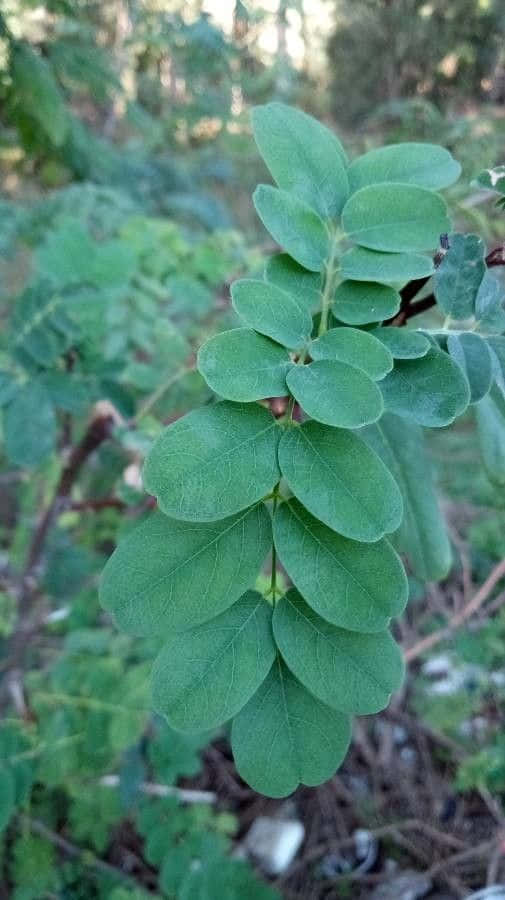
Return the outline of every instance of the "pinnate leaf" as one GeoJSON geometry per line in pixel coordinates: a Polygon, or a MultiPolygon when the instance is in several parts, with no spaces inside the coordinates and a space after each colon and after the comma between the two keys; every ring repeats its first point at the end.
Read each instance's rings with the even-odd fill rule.
{"type": "Polygon", "coordinates": [[[157,511],[124,539],[109,560],[102,576],[101,603],[115,618],[122,630],[137,635],[159,635],[197,625],[214,617],[230,606],[253,584],[271,545],[271,528],[270,517],[262,503],[252,508],[217,522],[179,522],[157,511]]]}
{"type": "Polygon", "coordinates": [[[214,521],[230,515],[255,503],[272,490],[279,478],[276,452],[279,434],[279,428],[269,411],[256,404],[246,405],[235,404],[224,401],[213,406],[195,410],[167,427],[155,442],[145,462],[143,476],[146,490],[157,497],[160,508],[168,515],[178,519],[194,521],[214,521]]]}
{"type": "Polygon", "coordinates": [[[198,355],[198,368],[207,383],[217,394],[228,400],[246,402],[287,394],[286,379],[287,371],[292,365],[286,350],[262,335],[248,328],[238,328],[212,336],[200,348],[198,355]]]}
{"type": "Polygon", "coordinates": [[[296,677],[314,696],[334,709],[347,713],[364,715],[377,712],[386,707],[392,693],[400,687],[404,671],[401,651],[388,631],[370,634],[359,633],[341,629],[325,621],[310,608],[296,591],[292,590],[277,605],[274,612],[273,623],[275,641],[286,664],[296,677]]]}
{"type": "Polygon", "coordinates": [[[274,540],[279,557],[288,574],[308,604],[323,618],[339,627],[355,631],[374,632],[387,628],[393,616],[398,616],[405,607],[408,593],[406,577],[400,559],[386,540],[365,544],[344,538],[313,517],[294,497],[278,507],[274,520],[274,540]]]}
{"type": "Polygon", "coordinates": [[[241,775],[255,790],[272,797],[284,797],[291,793],[301,784],[312,786],[320,784],[332,776],[344,758],[350,742],[350,722],[349,717],[332,709],[319,701],[295,678],[280,659],[276,659],[265,681],[234,720],[232,728],[232,748],[237,769],[241,775]]]}
{"type": "Polygon", "coordinates": [[[234,716],[245,704],[264,680],[275,658],[275,649],[271,628],[272,610],[261,594],[248,590],[238,602],[211,621],[173,636],[164,646],[154,665],[153,674],[153,697],[155,708],[165,716],[170,726],[184,732],[197,732],[219,726],[234,716]]]}
{"type": "Polygon", "coordinates": [[[396,483],[380,459],[357,435],[346,430],[327,427],[315,422],[306,422],[302,426],[288,428],[282,436],[279,447],[279,462],[282,473],[292,491],[313,515],[334,530],[351,539],[366,542],[374,542],[398,528],[402,515],[402,499],[396,483]]]}
{"type": "Polygon", "coordinates": [[[381,392],[372,380],[362,370],[333,359],[320,359],[308,365],[293,366],[286,379],[290,391],[308,415],[320,422],[343,428],[357,428],[377,420],[383,412],[383,404],[381,392]]]}
{"type": "Polygon", "coordinates": [[[477,295],[486,270],[485,255],[485,246],[481,238],[474,234],[451,234],[449,240],[450,246],[436,271],[434,280],[435,294],[438,303],[446,314],[457,320],[463,320],[472,316],[474,312],[477,295]]]}

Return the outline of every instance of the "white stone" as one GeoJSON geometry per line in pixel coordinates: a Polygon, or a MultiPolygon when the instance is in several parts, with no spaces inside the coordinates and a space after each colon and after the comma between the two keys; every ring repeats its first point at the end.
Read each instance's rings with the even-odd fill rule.
{"type": "Polygon", "coordinates": [[[273,875],[279,875],[287,869],[295,857],[303,841],[305,833],[303,824],[297,820],[287,820],[264,817],[257,817],[246,836],[244,842],[245,847],[248,853],[253,856],[267,873],[273,875]]]}

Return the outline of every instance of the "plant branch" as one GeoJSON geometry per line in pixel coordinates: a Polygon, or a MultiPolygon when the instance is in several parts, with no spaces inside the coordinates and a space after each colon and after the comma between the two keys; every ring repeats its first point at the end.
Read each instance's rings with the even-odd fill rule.
{"type": "Polygon", "coordinates": [[[80,442],[73,449],[66,464],[63,469],[55,491],[53,499],[39,521],[29,548],[23,576],[25,583],[33,575],[39,564],[42,556],[47,535],[56,517],[64,506],[82,467],[90,455],[110,436],[114,420],[113,416],[109,414],[102,414],[92,420],[80,442]]]}
{"type": "Polygon", "coordinates": [[[405,662],[412,662],[425,652],[451,636],[452,632],[466,622],[473,614],[477,612],[487,599],[494,588],[505,575],[505,558],[492,570],[484,583],[463,608],[452,616],[445,627],[436,631],[417,642],[405,652],[405,662]]]}

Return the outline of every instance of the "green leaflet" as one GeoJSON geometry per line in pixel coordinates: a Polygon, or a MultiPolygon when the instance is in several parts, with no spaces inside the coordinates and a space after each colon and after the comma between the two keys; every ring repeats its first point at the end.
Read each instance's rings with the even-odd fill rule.
{"type": "Polygon", "coordinates": [[[124,539],[109,560],[103,573],[101,585],[101,603],[115,618],[122,630],[137,635],[159,635],[197,625],[214,617],[233,604],[254,582],[271,547],[271,518],[262,503],[253,508],[217,522],[178,522],[157,511],[124,539]]]}
{"type": "Polygon", "coordinates": [[[244,279],[234,283],[231,289],[233,305],[238,314],[248,326],[293,350],[299,349],[309,341],[312,329],[312,318],[306,304],[301,306],[295,296],[267,282],[250,279],[244,279]]]}
{"type": "Polygon", "coordinates": [[[488,345],[477,333],[463,332],[459,334],[449,335],[447,342],[447,348],[450,355],[460,367],[468,382],[470,394],[470,402],[474,403],[482,399],[489,391],[491,387],[493,376],[492,358],[488,345]]]}
{"type": "Polygon", "coordinates": [[[362,370],[333,359],[320,359],[308,365],[293,366],[286,379],[290,391],[308,415],[320,422],[343,428],[357,428],[377,420],[383,412],[383,404],[381,392],[376,385],[362,370]]]}
{"type": "Polygon", "coordinates": [[[403,328],[386,326],[374,329],[371,333],[378,339],[383,342],[395,359],[413,359],[425,356],[431,345],[427,337],[420,333],[403,328]]]}
{"type": "Polygon", "coordinates": [[[223,724],[241,709],[265,679],[275,657],[275,650],[271,629],[272,610],[263,597],[255,591],[248,591],[238,602],[210,622],[185,631],[168,639],[154,664],[153,673],[153,699],[156,710],[165,716],[170,726],[184,732],[199,732],[223,724]]]}
{"type": "Polygon", "coordinates": [[[364,187],[353,194],[346,204],[342,213],[343,228],[349,237],[362,247],[380,251],[393,252],[421,251],[438,247],[440,235],[451,229],[445,204],[441,197],[421,187],[403,184],[380,184],[364,187]]]}
{"type": "Polygon", "coordinates": [[[505,331],[505,312],[503,308],[504,292],[502,285],[487,269],[479,287],[475,301],[475,316],[479,324],[482,328],[491,332],[499,333],[505,331]]]}
{"type": "Polygon", "coordinates": [[[292,590],[276,605],[273,618],[273,625],[275,640],[286,664],[302,684],[322,702],[341,712],[362,715],[378,712],[388,704],[391,694],[400,687],[403,678],[404,668],[400,649],[388,631],[372,634],[366,634],[348,631],[338,628],[322,619],[307,605],[296,591],[292,590]]]}
{"type": "Polygon", "coordinates": [[[279,462],[282,473],[292,491],[314,516],[339,533],[354,540],[372,542],[397,529],[402,518],[402,500],[396,483],[377,455],[357,435],[345,430],[332,428],[313,422],[306,422],[302,426],[289,428],[284,432],[279,445],[279,462]]]}
{"type": "Polygon", "coordinates": [[[309,271],[301,266],[286,253],[280,253],[270,257],[267,262],[264,274],[266,281],[277,286],[293,296],[299,304],[311,312],[318,308],[321,298],[321,275],[309,271]]]}
{"type": "Polygon", "coordinates": [[[505,165],[498,165],[498,166],[488,169],[483,170],[475,179],[475,184],[498,193],[503,194],[505,193],[505,165]]]}
{"type": "Polygon", "coordinates": [[[272,490],[279,479],[276,451],[279,435],[279,429],[269,411],[258,405],[240,405],[224,401],[213,406],[194,410],[166,428],[155,442],[145,462],[143,473],[145,489],[156,496],[163,512],[178,519],[194,521],[214,521],[230,515],[255,503],[272,490]]]}
{"type": "Polygon", "coordinates": [[[35,467],[46,459],[54,449],[56,438],[56,418],[53,406],[48,392],[41,381],[33,379],[21,386],[4,410],[3,417],[3,425],[6,455],[12,464],[27,467],[35,467]]]}
{"type": "Polygon", "coordinates": [[[8,404],[12,399],[21,386],[21,385],[15,376],[8,371],[0,370],[0,407],[8,404]]]}
{"type": "Polygon", "coordinates": [[[346,324],[355,325],[360,325],[382,321],[393,317],[400,309],[400,295],[392,287],[374,282],[346,280],[340,283],[335,292],[332,310],[335,317],[346,324]]]}
{"type": "Polygon", "coordinates": [[[232,747],[236,766],[242,778],[257,791],[272,797],[283,797],[289,795],[301,784],[312,786],[320,784],[332,776],[344,758],[350,742],[350,720],[347,716],[337,712],[319,701],[296,680],[281,660],[277,659],[264,682],[234,720],[232,728],[232,747]]]}
{"type": "Polygon", "coordinates": [[[505,485],[505,399],[499,388],[493,386],[489,394],[476,405],[476,416],[481,453],[487,473],[491,481],[500,485],[505,485]]]}
{"type": "Polygon", "coordinates": [[[315,119],[301,111],[277,102],[253,108],[251,116],[255,140],[262,156],[279,187],[294,194],[314,209],[325,218],[331,218],[340,214],[349,192],[346,157],[342,146],[333,133],[315,119]]]}
{"type": "Polygon", "coordinates": [[[365,544],[352,541],[337,534],[308,513],[295,498],[279,506],[274,519],[274,541],[280,560],[302,596],[319,615],[333,624],[352,631],[374,632],[386,629],[392,617],[401,614],[407,601],[408,591],[407,580],[400,559],[386,540],[365,544]]]}
{"type": "Polygon", "coordinates": [[[276,242],[280,244],[295,261],[310,271],[320,272],[329,253],[329,239],[327,230],[323,221],[309,206],[290,193],[265,185],[259,185],[253,195],[253,201],[257,212],[264,225],[276,242]]]}
{"type": "Polygon", "coordinates": [[[445,352],[432,347],[425,356],[417,359],[401,360],[397,361],[393,370],[379,385],[383,395],[386,409],[401,416],[408,421],[429,427],[441,427],[449,424],[467,408],[470,399],[469,384],[458,366],[445,352]]]}
{"type": "Polygon", "coordinates": [[[486,270],[485,255],[485,245],[481,238],[474,234],[451,234],[449,240],[450,248],[445,254],[435,273],[434,282],[435,295],[438,304],[446,314],[457,320],[463,320],[473,316],[477,295],[486,270]]]}
{"type": "Polygon", "coordinates": [[[310,349],[310,354],[313,360],[328,359],[334,359],[361,369],[373,380],[381,380],[393,367],[393,357],[387,348],[370,333],[353,328],[339,327],[330,330],[312,343],[310,349]]]}
{"type": "Polygon", "coordinates": [[[228,400],[246,402],[287,394],[286,375],[292,364],[286,351],[276,343],[248,328],[238,328],[220,333],[208,339],[200,348],[197,359],[198,369],[209,386],[222,397],[228,400]]]}
{"type": "Polygon", "coordinates": [[[394,537],[395,544],[399,551],[406,554],[415,575],[426,581],[440,579],[447,575],[451,565],[451,549],[444,520],[440,511],[433,481],[433,471],[425,448],[422,429],[390,414],[385,414],[380,422],[365,429],[364,437],[381,458],[390,471],[399,487],[403,498],[404,513],[402,522],[394,537]]]}
{"type": "Polygon", "coordinates": [[[486,341],[491,353],[492,370],[497,383],[505,393],[505,336],[498,335],[488,337],[486,341]]]}
{"type": "Polygon", "coordinates": [[[405,142],[374,149],[354,160],[349,167],[348,173],[350,188],[353,192],[367,185],[387,182],[406,183],[433,190],[438,190],[447,187],[456,181],[461,173],[461,167],[444,147],[428,143],[405,142]]]}
{"type": "Polygon", "coordinates": [[[434,271],[434,264],[430,257],[415,253],[383,253],[367,249],[363,247],[355,247],[345,252],[341,258],[341,274],[344,279],[373,282],[374,281],[384,284],[399,284],[431,275],[434,271]]]}

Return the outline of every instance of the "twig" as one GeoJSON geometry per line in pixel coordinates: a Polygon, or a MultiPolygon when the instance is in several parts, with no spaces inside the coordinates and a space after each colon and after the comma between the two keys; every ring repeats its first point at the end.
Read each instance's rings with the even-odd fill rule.
{"type": "Polygon", "coordinates": [[[82,467],[90,455],[110,436],[114,419],[111,414],[103,414],[93,419],[80,442],[74,448],[62,472],[54,494],[53,499],[42,516],[35,531],[28,553],[23,578],[25,582],[33,575],[38,566],[43,553],[45,542],[49,531],[54,521],[71,492],[76,479],[82,467]]]}
{"type": "MultiPolygon", "coordinates": [[[[194,804],[212,804],[216,802],[218,796],[213,792],[200,790],[186,789],[155,783],[145,782],[140,785],[140,791],[148,796],[163,797],[174,796],[183,803],[194,804]]],[[[120,780],[118,774],[109,774],[100,778],[98,783],[103,787],[115,788],[119,786],[120,780]]]]}
{"type": "Polygon", "coordinates": [[[451,617],[447,626],[431,634],[420,640],[410,648],[405,651],[405,662],[411,662],[433,647],[449,637],[454,630],[466,622],[484,603],[496,585],[505,575],[505,559],[503,559],[492,571],[484,583],[465,606],[451,617]]]}

